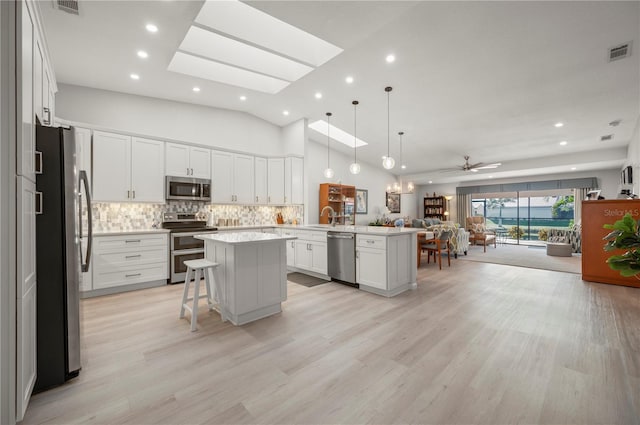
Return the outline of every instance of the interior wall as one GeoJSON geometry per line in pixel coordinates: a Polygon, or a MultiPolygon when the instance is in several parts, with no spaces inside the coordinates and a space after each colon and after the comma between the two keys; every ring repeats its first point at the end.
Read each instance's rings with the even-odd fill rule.
{"type": "Polygon", "coordinates": [[[267,156],[283,156],[282,129],[278,126],[246,113],[129,94],[64,84],[59,84],[56,96],[56,116],[67,121],[84,123],[106,130],[127,132],[153,138],[174,140],[217,148],[267,156]]]}
{"type": "Polygon", "coordinates": [[[304,156],[304,146],[306,141],[307,131],[307,119],[303,118],[282,128],[281,131],[282,148],[284,156],[304,156]]]}
{"type": "MultiPolygon", "coordinates": [[[[392,184],[396,179],[394,175],[385,171],[381,166],[375,167],[366,163],[361,163],[361,172],[355,176],[349,172],[349,166],[352,161],[352,157],[348,157],[340,152],[332,151],[330,156],[331,166],[335,172],[334,178],[329,180],[325,178],[323,173],[327,166],[327,147],[309,139],[305,146],[304,165],[307,178],[305,193],[309,195],[305,201],[305,224],[317,224],[319,220],[319,184],[324,183],[336,183],[355,186],[356,188],[368,190],[368,214],[356,214],[356,225],[366,225],[380,216],[386,205],[385,191],[388,184],[392,184]]],[[[411,201],[409,208],[415,209],[415,200],[411,201]]],[[[402,214],[390,214],[389,217],[394,218],[402,216],[402,214]]],[[[401,198],[401,212],[403,207],[404,198],[401,198]]]]}
{"type": "Polygon", "coordinates": [[[630,141],[629,145],[628,150],[627,160],[625,165],[628,166],[629,165],[633,167],[633,193],[640,196],[640,116],[636,123],[635,129],[630,141]]]}

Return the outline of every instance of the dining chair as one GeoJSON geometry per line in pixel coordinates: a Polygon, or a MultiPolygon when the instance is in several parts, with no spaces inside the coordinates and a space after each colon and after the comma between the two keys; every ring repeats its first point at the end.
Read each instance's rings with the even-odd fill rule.
{"type": "Polygon", "coordinates": [[[442,268],[442,253],[446,251],[447,255],[448,265],[450,268],[450,255],[451,257],[449,239],[451,237],[452,231],[450,230],[443,230],[436,238],[432,240],[427,243],[423,243],[420,250],[427,251],[427,263],[430,263],[430,259],[432,252],[434,255],[434,263],[436,260],[436,254],[440,271],[442,268]]]}

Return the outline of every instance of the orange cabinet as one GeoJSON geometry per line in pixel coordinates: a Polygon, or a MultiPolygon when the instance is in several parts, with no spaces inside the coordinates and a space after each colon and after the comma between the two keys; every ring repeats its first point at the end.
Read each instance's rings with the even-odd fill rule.
{"type": "MultiPolygon", "coordinates": [[[[335,224],[353,224],[355,221],[355,211],[354,207],[355,191],[355,186],[351,186],[327,183],[322,183],[319,188],[319,213],[321,213],[323,208],[327,206],[331,206],[335,212],[337,220],[335,224]]],[[[319,224],[329,224],[328,218],[329,214],[327,211],[319,217],[319,224]]]]}
{"type": "Polygon", "coordinates": [[[604,224],[612,224],[623,217],[626,213],[630,213],[636,221],[640,219],[640,200],[590,200],[582,202],[582,279],[588,281],[636,287],[640,287],[640,280],[635,277],[622,277],[618,271],[611,270],[606,262],[611,255],[619,255],[623,253],[624,249],[613,251],[604,251],[605,242],[603,238],[611,231],[603,228],[604,224]]]}

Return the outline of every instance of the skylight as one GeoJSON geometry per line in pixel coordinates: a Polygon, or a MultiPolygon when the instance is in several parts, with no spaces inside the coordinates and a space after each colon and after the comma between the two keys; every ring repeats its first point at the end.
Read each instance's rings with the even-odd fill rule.
{"type": "Polygon", "coordinates": [[[284,55],[301,62],[317,67],[328,61],[342,52],[342,49],[332,44],[237,0],[221,1],[207,0],[196,17],[195,22],[236,38],[284,55]]]}
{"type": "Polygon", "coordinates": [[[244,43],[201,28],[191,26],[178,50],[183,51],[224,63],[247,69],[289,81],[297,80],[313,70],[313,68],[303,64],[244,43]]]}
{"type": "MultiPolygon", "coordinates": [[[[334,140],[343,144],[351,148],[355,147],[354,146],[354,136],[343,130],[330,124],[330,137],[334,140]]],[[[327,129],[328,131],[327,121],[323,120],[318,120],[308,125],[308,127],[320,133],[325,136],[327,136],[327,129]]],[[[356,142],[357,147],[365,146],[369,144],[358,138],[356,142]]]]}
{"type": "Polygon", "coordinates": [[[201,78],[250,89],[273,94],[278,92],[290,84],[289,82],[243,69],[238,68],[181,52],[177,52],[170,63],[168,69],[170,71],[177,72],[201,78]]]}

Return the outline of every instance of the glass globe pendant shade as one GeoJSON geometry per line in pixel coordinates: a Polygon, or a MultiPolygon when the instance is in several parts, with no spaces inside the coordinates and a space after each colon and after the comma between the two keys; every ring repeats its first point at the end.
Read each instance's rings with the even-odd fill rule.
{"type": "Polygon", "coordinates": [[[331,168],[326,168],[324,171],[324,176],[327,178],[333,178],[334,176],[334,170],[331,168]]]}
{"type": "Polygon", "coordinates": [[[352,174],[359,174],[361,170],[361,167],[359,163],[355,162],[351,164],[350,165],[349,169],[352,174]]]}
{"type": "Polygon", "coordinates": [[[395,160],[391,157],[389,156],[384,159],[383,160],[382,164],[385,169],[390,169],[394,168],[395,164],[395,160]]]}

